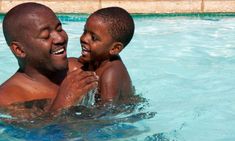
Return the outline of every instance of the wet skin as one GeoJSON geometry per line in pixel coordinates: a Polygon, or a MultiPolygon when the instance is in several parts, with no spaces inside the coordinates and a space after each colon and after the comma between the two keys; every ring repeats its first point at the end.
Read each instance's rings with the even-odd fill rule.
{"type": "Polygon", "coordinates": [[[99,90],[97,96],[97,101],[102,103],[109,102],[116,102],[122,99],[126,99],[128,97],[133,94],[131,80],[126,68],[118,54],[122,50],[123,46],[122,43],[114,41],[112,37],[108,31],[108,24],[100,18],[95,16],[90,16],[87,21],[84,28],[84,32],[81,37],[80,40],[82,48],[81,56],[79,60],[83,66],[83,70],[92,70],[96,72],[100,79],[99,82],[99,90]]]}
{"type": "Polygon", "coordinates": [[[15,21],[19,27],[7,30],[10,32],[17,32],[10,30],[17,29],[18,34],[9,46],[17,59],[20,67],[18,71],[0,86],[0,106],[9,113],[14,116],[24,118],[33,118],[32,109],[36,111],[40,109],[42,115],[46,113],[56,113],[63,109],[70,107],[80,100],[82,96],[86,94],[91,89],[95,88],[97,85],[97,78],[93,72],[85,72],[80,69],[75,69],[76,64],[71,65],[66,52],[68,38],[66,32],[64,31],[60,22],[54,13],[46,7],[33,7],[31,8],[27,7],[28,13],[24,13],[24,9],[22,6],[20,12],[25,14],[21,18],[22,21],[15,21]],[[44,100],[47,102],[40,102],[40,104],[33,104],[38,100],[44,100]],[[31,107],[24,103],[31,103],[31,107]],[[17,115],[18,112],[21,111],[21,115],[17,115]]]}

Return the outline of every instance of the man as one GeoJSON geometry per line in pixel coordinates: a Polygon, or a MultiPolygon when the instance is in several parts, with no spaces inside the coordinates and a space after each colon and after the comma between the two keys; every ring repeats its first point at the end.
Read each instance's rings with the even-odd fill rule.
{"type": "Polygon", "coordinates": [[[23,3],[11,9],[5,16],[3,22],[3,30],[6,41],[12,52],[15,56],[18,62],[19,68],[16,73],[0,86],[0,107],[5,110],[13,116],[20,118],[31,118],[39,116],[49,112],[58,112],[62,109],[67,108],[75,104],[90,90],[97,86],[97,78],[95,74],[91,72],[84,72],[79,69],[75,70],[70,69],[76,67],[69,64],[66,52],[68,38],[66,33],[63,29],[61,23],[51,9],[43,5],[36,3],[23,3]]]}

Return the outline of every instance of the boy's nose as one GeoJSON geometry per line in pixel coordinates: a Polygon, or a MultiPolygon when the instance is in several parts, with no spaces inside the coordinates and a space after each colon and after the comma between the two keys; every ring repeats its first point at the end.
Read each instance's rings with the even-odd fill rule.
{"type": "Polygon", "coordinates": [[[80,36],[80,41],[83,43],[88,43],[89,41],[89,36],[86,34],[82,34],[81,38],[80,36]]]}

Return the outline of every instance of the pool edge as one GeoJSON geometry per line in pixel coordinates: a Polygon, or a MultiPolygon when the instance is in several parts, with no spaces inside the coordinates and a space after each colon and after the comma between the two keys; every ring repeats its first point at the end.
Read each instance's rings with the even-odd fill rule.
{"type": "Polygon", "coordinates": [[[122,7],[126,9],[131,13],[173,13],[219,13],[217,12],[225,13],[235,13],[235,0],[222,0],[224,1],[218,0],[29,0],[0,0],[0,13],[5,13],[14,6],[26,2],[35,2],[44,4],[48,6],[52,9],[57,13],[90,13],[96,10],[104,7],[113,6],[118,6],[122,7]]]}

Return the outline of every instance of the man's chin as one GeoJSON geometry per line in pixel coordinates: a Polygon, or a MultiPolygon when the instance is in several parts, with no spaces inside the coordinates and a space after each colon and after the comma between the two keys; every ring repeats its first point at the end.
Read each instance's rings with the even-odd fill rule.
{"type": "Polygon", "coordinates": [[[66,63],[56,64],[55,66],[56,70],[61,71],[68,70],[69,66],[68,68],[68,61],[64,62],[66,63]]]}

